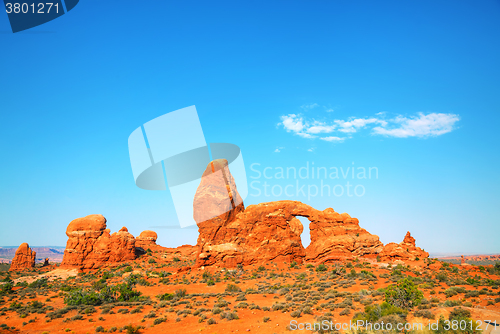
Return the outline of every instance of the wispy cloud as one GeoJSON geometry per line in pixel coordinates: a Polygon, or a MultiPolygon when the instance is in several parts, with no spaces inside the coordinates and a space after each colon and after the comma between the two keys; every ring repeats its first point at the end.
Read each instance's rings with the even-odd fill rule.
{"type": "Polygon", "coordinates": [[[305,104],[300,107],[305,111],[308,111],[317,107],[319,107],[319,104],[317,103],[312,103],[308,104],[305,104]]]}
{"type": "Polygon", "coordinates": [[[373,133],[375,134],[393,137],[403,138],[410,137],[425,137],[438,136],[450,132],[455,129],[455,124],[460,120],[459,116],[455,114],[435,113],[431,113],[426,115],[420,112],[417,116],[409,117],[410,118],[399,116],[394,119],[395,126],[389,127],[377,127],[373,128],[373,133]]]}
{"type": "Polygon", "coordinates": [[[456,124],[460,119],[458,115],[447,113],[419,113],[413,116],[408,117],[399,115],[391,119],[386,119],[386,112],[377,113],[375,117],[359,118],[352,117],[346,120],[334,119],[328,122],[322,122],[312,119],[308,119],[300,114],[290,114],[281,116],[281,122],[277,124],[283,127],[286,131],[307,139],[319,138],[321,140],[330,142],[341,143],[359,131],[369,128],[372,135],[382,135],[388,137],[395,137],[399,138],[416,137],[422,138],[441,135],[450,132],[456,128],[456,124]],[[322,136],[322,134],[331,134],[336,132],[345,136],[322,136]]]}
{"type": "Polygon", "coordinates": [[[277,147],[274,151],[274,153],[280,153],[281,151],[282,149],[283,151],[284,147],[277,147]]]}
{"type": "Polygon", "coordinates": [[[327,137],[323,137],[319,139],[330,142],[342,142],[347,138],[343,137],[329,136],[327,137]]]}
{"type": "Polygon", "coordinates": [[[354,133],[370,124],[379,124],[383,126],[387,125],[387,122],[383,120],[380,120],[376,118],[370,118],[366,119],[362,118],[355,118],[347,121],[339,120],[335,120],[334,122],[339,125],[339,130],[340,132],[349,133],[354,133]]]}
{"type": "Polygon", "coordinates": [[[307,127],[307,132],[310,133],[314,134],[325,133],[330,133],[334,131],[336,127],[336,125],[327,125],[324,123],[319,122],[315,122],[313,125],[308,128],[307,127]]]}

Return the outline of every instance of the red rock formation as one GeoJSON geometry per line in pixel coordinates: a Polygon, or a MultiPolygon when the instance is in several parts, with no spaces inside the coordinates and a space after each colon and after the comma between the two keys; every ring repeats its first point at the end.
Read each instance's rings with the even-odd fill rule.
{"type": "Polygon", "coordinates": [[[429,257],[429,253],[425,252],[420,248],[415,246],[415,240],[408,231],[404,239],[400,244],[392,243],[385,245],[381,253],[380,252],[380,257],[385,260],[393,260],[412,261],[418,259],[416,258],[423,259],[429,257]]]}
{"type": "Polygon", "coordinates": [[[245,209],[231,174],[226,160],[215,160],[208,165],[204,173],[193,202],[194,218],[199,227],[198,250],[195,267],[216,265],[231,267],[240,264],[266,263],[273,260],[325,262],[364,257],[373,258],[379,255],[385,259],[415,260],[417,258],[428,258],[428,253],[415,246],[415,240],[408,232],[401,244],[391,243],[384,247],[377,236],[371,234],[359,226],[359,221],[345,213],[340,214],[330,208],[320,211],[298,201],[279,201],[252,205],[245,209]],[[303,227],[297,216],[306,217],[310,222],[311,243],[305,250],[300,237],[303,227]]]}
{"type": "Polygon", "coordinates": [[[66,233],[69,238],[66,247],[61,267],[69,268],[88,269],[93,269],[135,259],[135,239],[124,226],[120,231],[110,235],[110,230],[106,228],[106,219],[101,215],[90,215],[83,218],[79,218],[72,221],[67,228],[66,233]]]}
{"type": "Polygon", "coordinates": [[[46,257],[42,266],[43,267],[49,266],[50,265],[48,257],[47,259],[46,257]]]}
{"type": "Polygon", "coordinates": [[[20,271],[29,268],[35,267],[36,252],[32,251],[27,243],[22,243],[19,247],[16,252],[11,264],[9,271],[20,271]]]}
{"type": "Polygon", "coordinates": [[[340,214],[331,209],[320,211],[298,201],[278,201],[249,206],[231,221],[226,221],[222,224],[216,224],[210,229],[200,229],[200,235],[197,242],[200,248],[197,260],[197,266],[203,266],[217,264],[228,267],[234,266],[239,263],[245,264],[262,263],[274,260],[296,261],[300,263],[305,259],[309,261],[320,262],[330,261],[361,256],[376,256],[383,246],[378,237],[369,233],[360,227],[358,220],[346,214],[340,214]],[[302,224],[296,217],[298,216],[306,217],[310,220],[311,242],[306,251],[302,245],[300,236],[303,230],[302,224]]]}
{"type": "Polygon", "coordinates": [[[229,220],[233,220],[236,214],[244,210],[243,202],[237,190],[235,182],[229,170],[227,160],[223,159],[219,159],[209,163],[206,169],[202,175],[201,181],[194,198],[193,205],[193,217],[199,227],[204,222],[212,224],[216,222],[221,223],[229,220]]]}
{"type": "Polygon", "coordinates": [[[204,173],[193,202],[194,218],[199,228],[197,266],[202,266],[218,264],[222,266],[231,267],[239,263],[246,264],[267,262],[273,260],[281,260],[302,262],[303,258],[309,261],[321,262],[361,256],[374,256],[381,251],[383,246],[378,237],[359,227],[359,221],[345,213],[340,214],[331,209],[320,211],[298,201],[281,201],[252,205],[245,209],[232,176],[229,171],[226,160],[216,160],[208,165],[204,173]],[[311,242],[306,251],[302,245],[300,236],[304,228],[296,216],[306,217],[310,220],[311,242]]]}
{"type": "Polygon", "coordinates": [[[169,248],[158,246],[156,247],[160,247],[163,254],[163,258],[169,261],[174,261],[175,257],[176,258],[182,261],[190,261],[197,258],[195,257],[198,253],[198,246],[187,245],[183,245],[175,248],[169,248]]]}
{"type": "Polygon", "coordinates": [[[351,218],[349,214],[345,213],[339,214],[330,208],[320,211],[310,208],[310,213],[303,215],[311,221],[309,226],[310,230],[311,242],[306,251],[307,255],[306,260],[317,262],[326,262],[357,257],[376,257],[383,247],[377,235],[372,235],[364,229],[359,226],[359,220],[356,218],[351,218]]]}
{"type": "Polygon", "coordinates": [[[234,220],[225,222],[210,229],[199,227],[200,235],[198,239],[199,253],[196,266],[204,266],[217,264],[231,268],[240,263],[244,264],[261,263],[276,260],[294,261],[301,262],[305,256],[305,251],[301,243],[300,235],[303,229],[302,224],[290,212],[289,208],[303,203],[284,200],[283,202],[272,202],[249,206],[246,210],[238,214],[234,220]]]}
{"type": "Polygon", "coordinates": [[[142,232],[141,233],[136,239],[136,247],[140,247],[146,250],[147,248],[156,246],[157,234],[156,232],[147,230],[142,232]]]}

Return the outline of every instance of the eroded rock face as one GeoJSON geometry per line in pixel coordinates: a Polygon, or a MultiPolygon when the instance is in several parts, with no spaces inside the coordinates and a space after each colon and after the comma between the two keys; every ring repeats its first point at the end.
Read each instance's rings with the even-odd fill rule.
{"type": "Polygon", "coordinates": [[[93,269],[107,266],[126,261],[134,260],[136,256],[135,253],[135,238],[124,226],[121,230],[110,235],[110,230],[106,228],[106,219],[101,215],[90,215],[85,217],[76,219],[71,222],[67,228],[66,233],[69,238],[66,247],[61,267],[84,269],[93,269]]]}
{"type": "Polygon", "coordinates": [[[15,255],[12,261],[9,271],[20,271],[26,269],[35,267],[36,252],[32,251],[27,243],[22,243],[16,251],[15,255]]]}
{"type": "Polygon", "coordinates": [[[144,249],[146,249],[152,246],[156,246],[157,234],[156,232],[147,230],[142,232],[141,233],[136,239],[136,247],[140,247],[144,249]]]}
{"type": "Polygon", "coordinates": [[[276,260],[293,261],[301,262],[305,256],[305,250],[302,245],[300,237],[303,227],[299,220],[293,216],[288,208],[302,203],[290,201],[283,201],[288,203],[276,202],[264,203],[250,206],[244,211],[239,213],[233,221],[225,221],[221,224],[211,229],[199,227],[200,235],[198,239],[199,251],[196,264],[202,266],[218,264],[227,267],[233,267],[240,263],[245,265],[276,260]]]}
{"type": "Polygon", "coordinates": [[[326,262],[361,256],[376,256],[383,246],[378,237],[369,233],[360,227],[358,220],[346,214],[340,214],[331,209],[320,211],[298,201],[278,201],[249,206],[231,221],[227,221],[211,229],[209,233],[204,233],[207,229],[200,228],[200,235],[198,240],[199,252],[197,260],[197,266],[203,266],[217,264],[228,267],[232,267],[239,263],[245,264],[262,263],[275,260],[301,263],[304,259],[309,261],[320,262],[326,262]],[[307,249],[303,247],[300,236],[303,230],[302,223],[295,217],[299,216],[305,217],[310,220],[311,242],[307,249]]]}
{"type": "Polygon", "coordinates": [[[305,260],[317,262],[327,262],[353,258],[358,257],[375,257],[383,250],[383,245],[378,236],[371,234],[367,231],[359,226],[359,220],[346,213],[339,214],[329,207],[323,211],[319,211],[311,208],[312,210],[310,215],[306,216],[311,222],[309,226],[310,230],[311,242],[306,251],[307,256],[305,260]]]}
{"type": "MultiPolygon", "coordinates": [[[[198,254],[205,254],[206,246],[215,245],[221,242],[221,235],[218,236],[219,230],[224,227],[230,222],[235,220],[237,214],[244,211],[244,204],[237,190],[235,182],[229,170],[227,160],[222,159],[212,161],[207,167],[203,174],[193,201],[193,217],[197,224],[199,229],[199,235],[197,243],[198,250],[198,254]]],[[[214,258],[211,263],[219,260],[214,258]]],[[[200,262],[205,263],[205,261],[200,262]]]]}
{"type": "Polygon", "coordinates": [[[390,243],[384,246],[383,250],[380,254],[380,257],[385,260],[392,260],[413,261],[417,259],[423,259],[429,257],[429,253],[416,246],[415,240],[408,231],[402,242],[398,244],[396,243],[390,243]]]}

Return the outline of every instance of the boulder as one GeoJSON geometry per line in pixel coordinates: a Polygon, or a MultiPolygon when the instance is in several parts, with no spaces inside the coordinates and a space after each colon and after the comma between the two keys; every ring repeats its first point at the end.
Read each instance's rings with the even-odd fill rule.
{"type": "Polygon", "coordinates": [[[35,264],[36,252],[32,251],[27,243],[24,243],[19,246],[11,263],[9,271],[19,271],[30,268],[34,268],[35,264]]]}
{"type": "Polygon", "coordinates": [[[106,219],[101,215],[90,215],[85,217],[73,220],[69,225],[66,231],[68,239],[61,267],[65,268],[94,269],[108,266],[135,259],[135,238],[124,226],[121,230],[110,235],[110,230],[106,228],[106,219]]]}

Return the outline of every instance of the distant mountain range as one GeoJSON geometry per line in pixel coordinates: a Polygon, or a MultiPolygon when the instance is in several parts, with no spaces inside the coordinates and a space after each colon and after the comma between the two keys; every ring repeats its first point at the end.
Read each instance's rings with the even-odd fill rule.
{"type": "MultiPolygon", "coordinates": [[[[36,262],[43,262],[45,258],[48,258],[50,262],[62,262],[63,257],[64,253],[65,247],[57,246],[42,246],[38,247],[31,247],[32,250],[36,252],[36,262]]],[[[0,263],[10,263],[14,256],[18,246],[8,246],[4,247],[0,247],[0,263]]]]}

